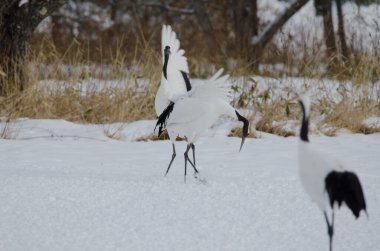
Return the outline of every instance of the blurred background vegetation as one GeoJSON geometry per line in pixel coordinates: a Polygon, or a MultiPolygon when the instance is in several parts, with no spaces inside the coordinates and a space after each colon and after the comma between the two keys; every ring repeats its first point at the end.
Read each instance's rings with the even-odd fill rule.
{"type": "MultiPolygon", "coordinates": [[[[324,44],[319,44],[319,40],[314,43],[313,53],[302,52],[303,48],[309,49],[308,46],[300,44],[298,52],[305,56],[301,60],[295,55],[296,51],[290,51],[286,49],[294,38],[289,34],[283,42],[280,49],[278,44],[271,42],[271,38],[278,32],[282,32],[281,28],[287,20],[279,24],[279,30],[272,30],[268,41],[264,41],[265,49],[261,48],[257,40],[261,38],[266,28],[271,27],[271,18],[261,18],[260,12],[265,12],[279,18],[284,14],[279,11],[268,12],[268,10],[258,9],[258,0],[184,1],[163,1],[141,0],[137,1],[121,0],[96,0],[92,1],[78,0],[69,0],[65,5],[52,15],[46,24],[47,28],[35,34],[32,40],[32,47],[41,46],[41,40],[51,44],[53,52],[65,55],[64,59],[70,59],[78,56],[78,48],[82,51],[87,60],[104,63],[112,62],[121,52],[132,65],[134,60],[139,55],[146,53],[148,49],[159,52],[160,44],[160,33],[162,24],[171,24],[177,33],[182,45],[190,59],[215,63],[226,67],[228,63],[234,62],[234,67],[251,72],[257,70],[259,63],[269,64],[282,63],[288,66],[303,64],[320,64],[321,52],[326,48],[325,62],[339,64],[343,61],[357,62],[363,54],[350,42],[352,38],[346,36],[344,29],[345,13],[339,13],[340,6],[349,0],[314,0],[315,13],[323,18],[324,32],[324,44]],[[332,15],[333,11],[338,13],[338,20],[333,20],[332,15]],[[335,33],[333,25],[339,26],[335,33]],[[260,51],[259,57],[255,51],[260,51]]],[[[360,6],[379,2],[378,0],[356,0],[351,2],[360,6]]],[[[265,8],[271,8],[271,2],[275,10],[277,1],[267,1],[265,8]]],[[[193,64],[193,71],[196,76],[202,73],[193,64]]],[[[298,2],[303,5],[310,1],[284,1],[288,2],[298,2]]],[[[380,48],[374,48],[376,52],[376,57],[380,48]]],[[[374,46],[378,46],[378,42],[374,42],[374,46]]],[[[373,36],[375,40],[380,38],[373,36]]],[[[305,39],[304,43],[310,43],[305,39]]]]}
{"type": "MultiPolygon", "coordinates": [[[[171,24],[180,39],[182,47],[186,50],[194,76],[201,76],[205,73],[204,68],[211,63],[228,68],[240,74],[257,72],[260,64],[284,64],[290,74],[293,68],[301,65],[319,67],[323,64],[329,70],[333,70],[333,75],[343,75],[348,73],[364,58],[379,59],[379,35],[372,34],[372,47],[371,54],[361,49],[369,45],[354,45],[355,35],[351,33],[347,36],[344,28],[348,25],[342,6],[346,3],[351,3],[360,7],[380,2],[378,0],[297,0],[293,1],[227,0],[176,1],[164,0],[95,0],[91,1],[81,0],[37,1],[31,0],[19,7],[22,0],[5,0],[19,8],[0,7],[0,36],[3,48],[10,41],[4,33],[15,33],[14,25],[9,25],[7,19],[15,22],[18,10],[25,7],[20,25],[26,30],[32,30],[24,39],[30,42],[29,53],[34,57],[38,55],[43,56],[43,63],[49,64],[59,59],[63,64],[82,60],[103,64],[109,64],[117,60],[133,65],[143,57],[157,52],[159,58],[161,24],[171,24]],[[309,40],[316,28],[298,31],[296,25],[291,32],[282,28],[290,17],[311,1],[315,8],[315,14],[321,17],[322,22],[309,25],[323,25],[323,40],[319,39],[309,40]],[[54,7],[39,22],[31,23],[33,8],[39,10],[41,3],[54,7]],[[273,42],[273,36],[281,36],[281,43],[273,42]],[[305,41],[296,41],[299,36],[294,33],[302,33],[305,41]],[[60,2],[61,4],[53,6],[52,2],[60,2]],[[288,5],[278,4],[284,1],[288,5]],[[289,9],[283,10],[283,5],[289,9]],[[7,25],[12,27],[7,29],[7,25]]],[[[0,50],[3,59],[9,58],[14,61],[13,56],[23,56],[24,52],[11,53],[5,50],[0,50]]],[[[311,74],[306,66],[297,74],[311,74]]],[[[370,25],[379,27],[379,20],[373,20],[370,25]]],[[[5,63],[2,59],[2,72],[6,71],[5,63]]],[[[18,37],[12,36],[15,44],[18,37]]]]}
{"type": "MultiPolygon", "coordinates": [[[[234,78],[243,77],[243,82],[256,82],[250,78],[256,74],[263,76],[278,78],[286,76],[322,79],[348,80],[356,85],[365,86],[367,92],[379,83],[380,73],[380,0],[226,0],[91,0],[4,0],[0,10],[0,115],[9,118],[26,117],[49,118],[61,118],[80,122],[101,123],[154,118],[153,101],[161,75],[161,30],[163,23],[172,25],[189,60],[190,77],[206,78],[219,67],[224,67],[234,78]],[[303,8],[308,8],[309,12],[299,15],[303,8]],[[104,84],[99,84],[99,79],[104,80],[104,84]],[[96,85],[88,87],[93,81],[96,85]]],[[[290,118],[289,101],[282,99],[265,106],[261,103],[252,108],[268,115],[259,129],[273,132],[272,116],[290,118]]],[[[345,105],[331,107],[342,107],[340,111],[355,111],[362,119],[372,114],[379,114],[380,107],[365,97],[359,104],[345,100],[345,105]]],[[[244,86],[235,86],[235,92],[240,92],[235,105],[243,107],[265,94],[256,92],[244,92],[244,86]]],[[[338,119],[333,113],[329,121],[343,123],[343,127],[352,127],[352,120],[341,122],[348,114],[341,112],[338,119]]],[[[331,109],[330,101],[322,101],[319,109],[322,114],[331,109]]],[[[356,128],[360,127],[360,121],[355,124],[356,128]]]]}

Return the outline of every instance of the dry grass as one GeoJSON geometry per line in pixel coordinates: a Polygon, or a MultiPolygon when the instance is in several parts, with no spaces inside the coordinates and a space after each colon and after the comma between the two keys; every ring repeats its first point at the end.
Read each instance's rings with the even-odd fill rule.
{"type": "MultiPolygon", "coordinates": [[[[97,47],[74,39],[65,50],[56,48],[49,38],[42,37],[38,43],[34,43],[30,51],[27,73],[29,83],[25,91],[0,99],[0,116],[10,119],[24,117],[35,118],[64,119],[75,122],[100,124],[118,122],[128,122],[143,119],[154,119],[154,99],[161,76],[161,56],[158,52],[158,45],[151,40],[158,35],[153,33],[148,39],[142,35],[128,40],[122,38],[112,47],[99,43],[97,47]],[[42,80],[55,80],[53,85],[40,84],[42,80]],[[101,80],[105,83],[101,89],[97,83],[101,80]],[[115,85],[115,81],[120,83],[115,85]]],[[[285,65],[285,74],[293,75],[292,69],[296,68],[297,75],[320,79],[327,77],[334,79],[351,81],[364,92],[354,100],[342,92],[343,100],[336,105],[332,99],[323,100],[313,105],[313,113],[324,116],[318,123],[319,129],[328,135],[334,135],[339,128],[346,128],[353,132],[366,133],[380,132],[380,128],[373,128],[363,125],[363,120],[371,116],[380,116],[380,87],[374,95],[378,99],[369,99],[374,85],[379,85],[380,75],[379,56],[359,55],[343,64],[335,65],[333,58],[322,62],[320,57],[304,57],[300,63],[295,55],[289,52],[282,54],[275,50],[268,50],[264,59],[265,64],[280,62],[285,65]]],[[[240,108],[253,109],[251,120],[257,119],[253,126],[257,130],[284,136],[294,136],[296,132],[283,126],[283,121],[300,121],[300,111],[296,101],[298,93],[292,92],[285,97],[274,100],[269,92],[259,92],[253,87],[249,91],[235,90],[240,96],[234,105],[240,108]]],[[[205,55],[192,57],[188,52],[191,77],[207,77],[216,68],[229,65],[224,56],[210,59],[205,55]]],[[[252,76],[252,70],[246,62],[238,59],[227,72],[237,76],[252,76]]],[[[120,139],[120,130],[111,131],[106,128],[104,132],[109,138],[120,139]]],[[[232,129],[230,136],[241,137],[241,128],[232,129]]],[[[279,78],[284,72],[279,73],[268,71],[263,74],[279,78]]],[[[150,140],[167,139],[167,135],[160,138],[153,136],[138,140],[150,140]]],[[[252,129],[249,137],[256,137],[252,129]]]]}
{"type": "Polygon", "coordinates": [[[289,100],[281,99],[282,100],[277,100],[270,104],[267,103],[262,105],[257,111],[260,111],[261,117],[255,126],[256,130],[278,135],[284,137],[295,136],[294,131],[287,129],[282,125],[275,122],[291,120],[295,118],[297,111],[293,111],[291,112],[290,108],[292,105],[289,100]]]}
{"type": "Polygon", "coordinates": [[[133,88],[127,87],[123,89],[109,87],[97,92],[95,91],[89,91],[84,94],[72,87],[65,87],[63,91],[60,85],[53,88],[48,87],[40,88],[29,87],[27,90],[20,94],[13,95],[2,100],[1,104],[2,110],[2,116],[6,116],[9,118],[28,117],[33,118],[48,118],[55,119],[59,118],[82,123],[110,123],[120,121],[133,121],[139,119],[146,119],[154,117],[153,112],[153,101],[155,93],[147,88],[141,91],[137,91],[133,88]]]}
{"type": "MultiPolygon", "coordinates": [[[[150,135],[145,137],[141,137],[135,140],[138,141],[152,141],[165,140],[169,140],[169,136],[166,130],[162,132],[162,134],[158,137],[157,135],[153,134],[150,135]]],[[[177,137],[175,141],[183,141],[186,139],[179,137],[177,137]]]]}
{"type": "Polygon", "coordinates": [[[364,125],[362,125],[362,126],[358,128],[357,133],[370,134],[376,133],[380,133],[380,126],[378,127],[371,127],[364,125]]]}
{"type": "Polygon", "coordinates": [[[17,135],[19,132],[19,128],[13,126],[12,122],[9,118],[5,118],[5,120],[4,121],[0,120],[1,126],[3,127],[0,127],[0,138],[3,139],[14,139],[17,135]]]}
{"type": "Polygon", "coordinates": [[[27,117],[34,118],[59,118],[82,123],[110,123],[120,121],[132,121],[140,119],[150,119],[155,117],[153,108],[154,98],[160,79],[160,73],[159,58],[155,52],[148,48],[135,48],[141,51],[142,56],[132,59],[134,69],[130,70],[131,66],[126,60],[122,53],[116,53],[110,64],[96,67],[91,61],[83,58],[84,50],[78,50],[75,58],[65,58],[69,53],[62,55],[58,54],[51,43],[44,42],[45,46],[36,51],[32,51],[30,56],[31,60],[27,69],[28,85],[25,91],[11,95],[0,100],[0,115],[9,118],[27,117]],[[46,55],[43,50],[50,46],[50,54],[46,55]],[[40,80],[54,80],[44,84],[40,80]]]}
{"type": "Polygon", "coordinates": [[[356,133],[366,133],[364,134],[379,132],[380,128],[373,127],[369,127],[363,124],[363,121],[367,118],[373,116],[380,116],[380,110],[376,102],[365,99],[363,99],[356,103],[350,100],[344,99],[336,105],[333,109],[329,111],[325,117],[319,124],[327,124],[332,126],[337,129],[340,128],[344,128],[356,133]]]}
{"type": "MultiPolygon", "coordinates": [[[[241,138],[242,136],[242,128],[240,127],[236,127],[238,128],[233,128],[229,134],[228,133],[228,137],[236,137],[241,138]]],[[[257,138],[257,136],[255,132],[256,131],[250,130],[249,131],[249,132],[247,136],[247,138],[257,138]]]]}

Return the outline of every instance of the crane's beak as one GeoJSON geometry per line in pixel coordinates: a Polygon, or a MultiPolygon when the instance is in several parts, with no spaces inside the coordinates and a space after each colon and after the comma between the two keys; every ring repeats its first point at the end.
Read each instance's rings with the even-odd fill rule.
{"type": "Polygon", "coordinates": [[[249,132],[248,133],[249,127],[249,121],[245,118],[242,116],[235,110],[235,112],[239,121],[243,122],[242,135],[242,139],[239,152],[240,152],[242,148],[245,141],[245,138],[248,136],[249,132]]]}
{"type": "Polygon", "coordinates": [[[241,151],[245,141],[245,136],[243,136],[242,139],[240,147],[239,152],[241,151]]]}

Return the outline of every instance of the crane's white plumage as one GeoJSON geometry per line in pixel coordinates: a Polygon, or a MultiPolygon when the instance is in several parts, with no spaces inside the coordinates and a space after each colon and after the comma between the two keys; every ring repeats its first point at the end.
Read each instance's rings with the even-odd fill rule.
{"type": "Polygon", "coordinates": [[[227,80],[229,75],[222,76],[223,68],[202,84],[194,86],[191,85],[188,75],[188,69],[187,60],[184,55],[184,51],[180,49],[180,43],[170,26],[164,25],[162,29],[162,42],[163,68],[161,82],[156,96],[155,103],[156,114],[159,115],[156,127],[159,126],[158,135],[166,128],[173,145],[173,151],[172,158],[167,169],[166,174],[167,174],[176,155],[174,142],[177,136],[183,137],[189,143],[185,152],[185,178],[186,176],[186,165],[188,161],[193,167],[196,173],[199,173],[195,166],[195,147],[194,142],[198,139],[202,132],[209,128],[217,119],[221,115],[228,115],[236,118],[244,123],[242,137],[241,148],[248,133],[248,128],[249,122],[236,111],[229,103],[231,99],[231,89],[227,80]],[[193,164],[190,160],[187,155],[190,148],[193,150],[193,164]]]}
{"type": "Polygon", "coordinates": [[[163,84],[161,79],[161,83],[156,94],[155,101],[155,107],[156,115],[159,116],[169,104],[170,102],[169,98],[168,100],[168,95],[164,88],[165,88],[163,84]]]}
{"type": "Polygon", "coordinates": [[[315,202],[322,211],[326,210],[329,205],[329,198],[325,186],[325,179],[328,174],[333,171],[344,171],[340,162],[332,156],[320,151],[321,150],[315,149],[310,143],[302,141],[299,144],[299,151],[298,155],[299,161],[299,172],[302,184],[307,194],[309,195],[313,202],[315,202]]]}
{"type": "MultiPolygon", "coordinates": [[[[172,111],[166,122],[166,127],[171,139],[175,140],[176,136],[186,137],[187,141],[191,143],[195,142],[203,132],[214,124],[217,119],[222,115],[228,115],[232,117],[236,117],[235,109],[228,103],[229,99],[230,89],[225,87],[224,83],[228,76],[223,76],[220,78],[213,76],[209,80],[193,89],[185,95],[182,96],[176,101],[172,111]]],[[[220,76],[220,71],[215,74],[220,76]]]]}
{"type": "Polygon", "coordinates": [[[310,197],[318,206],[324,214],[328,229],[328,233],[330,240],[330,251],[332,250],[332,241],[334,229],[334,211],[343,204],[347,205],[357,219],[359,217],[361,210],[366,211],[366,204],[363,191],[359,179],[355,173],[345,170],[342,163],[330,155],[314,148],[310,143],[308,137],[308,126],[310,114],[310,103],[309,97],[305,96],[301,98],[300,103],[303,113],[302,123],[300,133],[300,140],[298,152],[299,164],[299,173],[302,184],[306,192],[310,197]],[[327,214],[331,209],[331,217],[329,221],[327,214]]]}
{"type": "MultiPolygon", "coordinates": [[[[189,74],[187,59],[184,55],[185,51],[180,48],[180,43],[175,33],[169,25],[163,25],[162,32],[162,62],[165,63],[165,48],[169,45],[170,53],[166,68],[166,78],[163,68],[160,86],[157,92],[155,100],[155,109],[158,117],[170,103],[172,101],[178,100],[183,95],[187,93],[188,89],[184,76],[189,74]]],[[[222,76],[223,69],[219,69],[211,78],[206,81],[207,83],[212,82],[219,87],[225,87],[224,91],[230,89],[230,85],[227,80],[229,76],[228,75],[222,76]]],[[[201,92],[197,91],[195,95],[202,96],[208,95],[213,92],[205,90],[208,88],[210,89],[210,85],[207,85],[201,92]]],[[[190,86],[191,90],[195,89],[199,86],[190,86]]],[[[228,96],[222,95],[224,97],[231,98],[231,94],[226,95],[228,96]]]]}
{"type": "Polygon", "coordinates": [[[173,152],[172,159],[168,167],[166,174],[167,174],[176,155],[175,150],[174,143],[177,136],[184,137],[188,144],[185,154],[185,180],[186,178],[186,166],[188,161],[192,165],[196,173],[199,173],[195,166],[195,158],[194,143],[206,129],[212,126],[221,115],[227,115],[233,117],[244,123],[242,133],[242,141],[240,147],[240,151],[244,143],[245,138],[248,134],[248,128],[249,124],[248,120],[243,117],[229,104],[230,95],[230,90],[225,83],[229,76],[221,76],[222,71],[220,69],[216,74],[203,84],[198,86],[172,102],[168,106],[159,117],[156,126],[159,126],[159,136],[163,128],[166,128],[173,145],[173,152]],[[187,153],[191,147],[193,150],[193,158],[194,164],[189,160],[187,153]]]}
{"type": "MultiPolygon", "coordinates": [[[[332,156],[328,154],[324,153],[319,150],[314,148],[309,142],[301,139],[299,145],[298,153],[299,163],[299,172],[302,184],[305,190],[312,200],[314,202],[315,202],[322,211],[326,209],[329,203],[328,195],[325,188],[325,177],[332,171],[343,171],[342,166],[340,162],[332,156]]],[[[304,111],[304,115],[307,122],[310,115],[310,108],[311,104],[310,99],[307,95],[302,96],[300,101],[302,104],[304,111]]]]}
{"type": "Polygon", "coordinates": [[[184,55],[185,51],[180,48],[180,43],[177,38],[176,34],[169,25],[163,25],[161,41],[162,45],[162,59],[163,65],[165,58],[165,48],[168,46],[170,49],[170,54],[169,56],[170,60],[168,60],[166,70],[166,78],[163,71],[162,74],[160,86],[156,96],[155,103],[155,107],[157,116],[159,116],[171,101],[186,93],[187,91],[186,83],[183,74],[189,74],[187,59],[184,55]]]}

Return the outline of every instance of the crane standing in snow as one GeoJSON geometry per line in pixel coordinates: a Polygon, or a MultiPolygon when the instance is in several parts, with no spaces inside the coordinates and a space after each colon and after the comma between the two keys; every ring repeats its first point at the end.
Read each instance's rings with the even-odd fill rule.
{"type": "Polygon", "coordinates": [[[299,172],[302,184],[306,192],[323,212],[328,227],[329,243],[329,250],[332,251],[332,243],[334,227],[334,211],[337,205],[339,208],[343,202],[349,207],[357,219],[363,209],[366,213],[366,204],[361,184],[356,174],[345,170],[342,165],[338,160],[327,154],[314,149],[310,143],[308,137],[308,126],[310,111],[310,101],[308,97],[304,97],[299,101],[303,112],[302,123],[300,133],[300,140],[298,153],[299,165],[299,172]],[[331,224],[328,218],[327,213],[329,207],[331,210],[331,224]]]}
{"type": "Polygon", "coordinates": [[[194,169],[195,173],[198,173],[195,163],[195,147],[194,142],[200,137],[201,133],[208,129],[221,115],[228,115],[236,118],[244,123],[243,127],[241,149],[244,143],[245,138],[248,134],[248,128],[249,122],[234,109],[229,103],[229,96],[230,88],[226,84],[227,76],[220,77],[223,71],[222,68],[202,85],[192,86],[188,77],[188,69],[187,60],[184,56],[184,51],[179,48],[180,43],[170,26],[164,25],[162,31],[163,70],[162,73],[161,83],[156,96],[155,103],[156,113],[159,117],[156,126],[159,126],[158,136],[162,133],[163,129],[167,129],[173,148],[172,158],[166,171],[165,176],[169,171],[171,166],[176,155],[174,142],[177,136],[184,137],[187,142],[187,148],[184,154],[185,160],[185,181],[187,172],[187,162],[189,162],[194,169]],[[193,162],[189,159],[188,154],[190,147],[193,151],[193,162]]]}
{"type": "MultiPolygon", "coordinates": [[[[184,55],[185,51],[180,48],[180,41],[177,39],[176,34],[169,25],[163,25],[162,29],[161,38],[162,59],[163,67],[160,85],[155,98],[155,109],[157,117],[161,115],[162,113],[175,97],[183,95],[192,89],[188,76],[189,73],[187,59],[184,55]],[[170,55],[170,61],[168,60],[170,55]]],[[[175,146],[174,142],[176,138],[172,139],[173,152],[171,161],[165,174],[166,176],[176,155],[175,146]]],[[[191,145],[193,153],[193,160],[195,166],[195,145],[191,145]]],[[[198,171],[195,167],[194,170],[197,174],[198,171]]]]}

